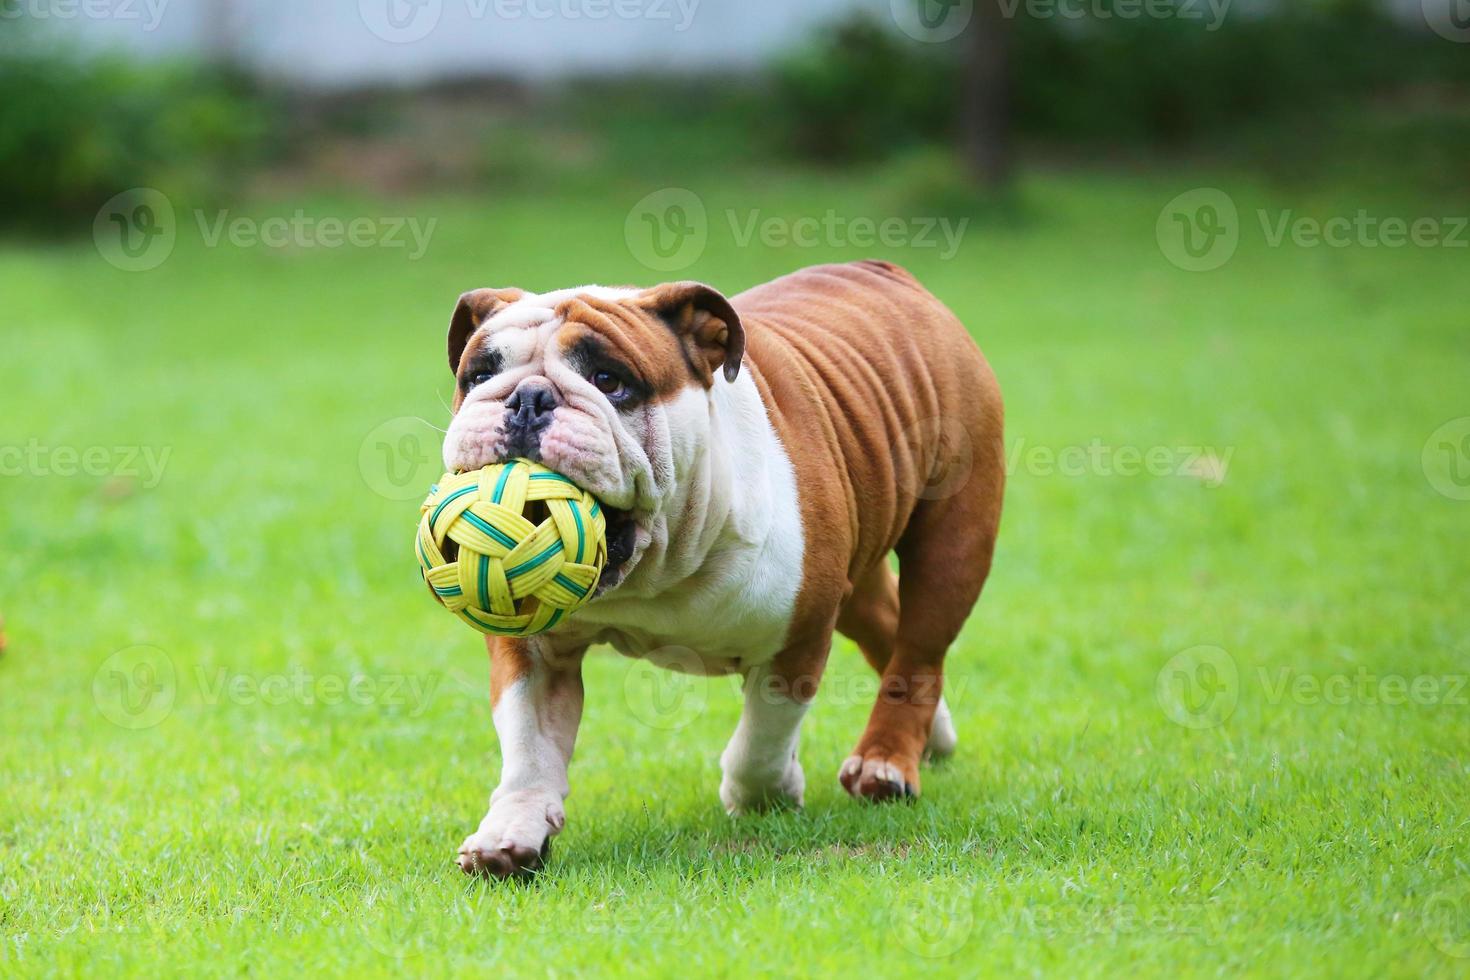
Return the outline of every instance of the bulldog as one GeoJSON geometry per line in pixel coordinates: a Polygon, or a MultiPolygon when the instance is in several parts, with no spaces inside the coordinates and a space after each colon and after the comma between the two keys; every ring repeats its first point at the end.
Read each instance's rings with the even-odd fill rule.
{"type": "Polygon", "coordinates": [[[805,779],[798,755],[799,728],[818,687],[835,630],[852,639],[880,678],[870,721],[837,775],[849,795],[879,802],[918,796],[920,759],[951,754],[957,738],[941,692],[943,661],[987,579],[1000,518],[1004,480],[1002,395],[987,361],[958,319],[906,271],[884,261],[807,268],[728,298],[701,282],[674,282],[647,288],[581,287],[540,294],[514,289],[478,289],[460,296],[448,332],[448,357],[457,385],[442,455],[448,470],[467,470],[521,456],[544,463],[596,495],[608,514],[608,561],[591,603],[548,633],[527,639],[488,638],[492,714],[504,763],[486,815],[457,853],[464,872],[507,878],[537,871],[565,822],[568,770],[584,700],[580,665],[592,643],[683,671],[743,675],[743,714],[721,758],[720,800],[731,814],[802,804],[805,779]]]}

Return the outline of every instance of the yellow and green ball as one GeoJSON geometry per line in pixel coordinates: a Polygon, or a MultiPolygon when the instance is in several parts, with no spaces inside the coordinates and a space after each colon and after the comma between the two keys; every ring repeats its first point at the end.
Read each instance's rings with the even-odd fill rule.
{"type": "Polygon", "coordinates": [[[529,460],[519,459],[470,472],[444,475],[423,503],[415,548],[423,576],[437,600],[467,624],[483,633],[508,636],[528,636],[546,631],[590,601],[607,558],[606,517],[596,499],[562,475],[529,460]]]}

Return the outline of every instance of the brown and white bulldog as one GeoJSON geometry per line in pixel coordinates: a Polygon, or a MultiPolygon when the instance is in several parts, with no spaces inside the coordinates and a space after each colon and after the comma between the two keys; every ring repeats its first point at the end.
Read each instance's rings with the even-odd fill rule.
{"type": "Polygon", "coordinates": [[[957,318],[906,271],[885,262],[867,261],[807,268],[727,299],[710,286],[684,281],[643,289],[588,286],[537,295],[517,289],[479,289],[461,296],[450,327],[447,353],[458,384],[443,453],[446,468],[461,471],[520,456],[541,461],[596,495],[609,512],[609,560],[594,601],[552,631],[528,640],[490,638],[490,696],[504,764],[486,816],[460,848],[457,862],[464,871],[505,877],[538,869],[563,823],[569,766],[583,703],[581,659],[594,642],[680,670],[743,674],[746,705],[722,758],[721,800],[730,813],[803,802],[804,777],[797,753],[799,729],[827,660],[834,629],[853,639],[882,680],[869,722],[838,778],[852,796],[877,801],[918,795],[920,756],[951,753],[956,736],[940,692],[943,660],[977,598],[990,568],[1003,495],[1002,400],[988,363],[957,318]]]}

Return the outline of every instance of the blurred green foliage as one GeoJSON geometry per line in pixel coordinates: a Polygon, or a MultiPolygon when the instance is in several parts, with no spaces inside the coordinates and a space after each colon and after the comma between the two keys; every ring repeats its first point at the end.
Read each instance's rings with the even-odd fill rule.
{"type": "MultiPolygon", "coordinates": [[[[1366,0],[1318,0],[1251,12],[1227,5],[1220,21],[1200,0],[1168,0],[1177,16],[1151,17],[1114,13],[1115,0],[1065,4],[1068,15],[1033,16],[1026,13],[1059,8],[1018,1],[1010,22],[1013,122],[1018,134],[1047,142],[1157,147],[1227,139],[1236,128],[1309,117],[1346,103],[1361,109],[1365,97],[1417,85],[1470,83],[1470,49],[1391,22],[1377,5],[1366,0]]],[[[832,161],[874,158],[920,143],[953,139],[962,108],[963,46],[969,32],[946,44],[918,44],[867,14],[857,14],[821,33],[775,66],[777,122],[786,142],[809,158],[832,161]]]]}
{"type": "MultiPolygon", "coordinates": [[[[519,190],[551,184],[569,189],[616,176],[680,183],[690,172],[748,170],[767,177],[815,162],[836,166],[882,161],[903,165],[922,200],[975,204],[965,173],[949,160],[963,110],[964,54],[975,25],[953,42],[926,45],[903,35],[888,21],[857,14],[818,33],[760,74],[670,78],[658,75],[573,80],[533,91],[505,81],[465,91],[382,89],[329,98],[316,93],[284,94],[229,69],[189,63],[145,63],[35,43],[24,20],[5,20],[0,46],[0,179],[0,227],[73,228],[117,192],[146,185],[195,203],[233,197],[265,163],[289,162],[308,182],[350,183],[375,169],[411,177],[367,183],[399,192],[411,186],[458,184],[519,190]]],[[[1161,152],[1232,158],[1252,171],[1306,180],[1330,170],[1374,171],[1450,191],[1470,143],[1470,48],[1393,24],[1371,0],[1303,0],[1262,11],[1189,0],[1172,0],[1180,17],[1114,16],[1114,0],[1062,0],[1068,15],[1033,16],[1055,0],[1014,0],[1010,75],[1015,132],[1032,158],[1130,157],[1147,162],[1161,152]]]]}
{"type": "Polygon", "coordinates": [[[935,57],[937,46],[914,43],[865,12],[837,23],[774,65],[776,96],[773,100],[774,117],[787,145],[805,157],[831,162],[878,157],[913,145],[948,136],[954,126],[959,100],[959,66],[955,57],[935,57]]]}
{"type": "Polygon", "coordinates": [[[688,75],[671,84],[667,76],[636,75],[617,79],[573,79],[544,91],[533,106],[494,120],[486,133],[479,176],[490,186],[522,188],[540,186],[550,179],[565,187],[604,186],[610,176],[625,175],[639,180],[658,179],[676,183],[691,173],[759,168],[768,174],[796,156],[778,144],[770,132],[771,92],[757,78],[733,86],[727,77],[688,75]]]}
{"type": "Polygon", "coordinates": [[[0,224],[39,229],[92,213],[112,195],[137,186],[151,186],[194,200],[218,195],[263,156],[272,127],[270,107],[249,81],[229,72],[186,64],[144,64],[115,55],[86,57],[46,45],[23,44],[12,39],[0,49],[0,90],[9,94],[0,101],[0,224]]]}

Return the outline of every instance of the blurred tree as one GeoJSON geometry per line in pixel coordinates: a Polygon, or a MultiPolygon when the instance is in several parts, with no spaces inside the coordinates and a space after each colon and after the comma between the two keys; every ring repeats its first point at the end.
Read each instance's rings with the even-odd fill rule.
{"type": "Polygon", "coordinates": [[[235,68],[243,68],[244,62],[238,47],[241,25],[234,0],[203,0],[205,15],[201,21],[201,49],[204,57],[217,63],[235,68]]]}
{"type": "Polygon", "coordinates": [[[77,228],[112,196],[130,187],[148,186],[185,200],[205,200],[231,192],[247,167],[264,159],[275,111],[252,80],[187,61],[143,64],[114,53],[89,54],[62,41],[54,42],[22,18],[17,22],[5,21],[0,38],[0,90],[24,96],[0,99],[0,228],[77,228]]]}
{"type": "Polygon", "coordinates": [[[999,189],[1008,184],[1013,172],[1011,109],[1011,44],[1012,18],[1003,10],[1000,0],[976,0],[974,18],[966,31],[960,128],[963,152],[973,175],[989,189],[999,189]]]}
{"type": "Polygon", "coordinates": [[[833,163],[882,158],[931,141],[939,134],[948,139],[957,121],[956,102],[960,84],[958,66],[945,45],[921,44],[865,12],[858,12],[812,37],[774,65],[776,95],[771,108],[781,141],[805,156],[833,163]]]}

